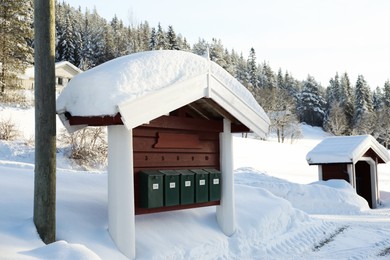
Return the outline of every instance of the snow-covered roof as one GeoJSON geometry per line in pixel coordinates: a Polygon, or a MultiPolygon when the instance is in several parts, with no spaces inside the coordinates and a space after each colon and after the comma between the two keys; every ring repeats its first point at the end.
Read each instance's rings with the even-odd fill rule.
{"type": "Polygon", "coordinates": [[[188,52],[160,50],[136,53],[112,60],[76,76],[70,81],[57,100],[57,112],[60,116],[66,112],[74,116],[81,116],[85,117],[115,115],[119,112],[126,127],[131,129],[197,100],[204,98],[209,98],[213,100],[243,124],[256,133],[262,136],[268,131],[269,119],[266,114],[248,90],[220,66],[206,58],[188,52]]]}
{"type": "MultiPolygon", "coordinates": [[[[60,62],[56,62],[55,64],[55,68],[56,70],[60,68],[66,67],[71,69],[75,73],[71,73],[75,75],[82,72],[83,71],[71,63],[67,61],[62,61],[60,62]]],[[[34,66],[30,66],[25,70],[24,74],[20,75],[19,78],[24,79],[32,79],[35,77],[34,73],[34,66]]]]}
{"type": "Polygon", "coordinates": [[[330,137],[325,139],[315,147],[307,154],[306,159],[308,163],[312,165],[315,164],[340,163],[351,163],[355,164],[369,149],[372,149],[381,160],[386,163],[390,160],[389,154],[386,148],[376,141],[376,139],[370,135],[361,135],[359,136],[344,136],[330,137]]]}

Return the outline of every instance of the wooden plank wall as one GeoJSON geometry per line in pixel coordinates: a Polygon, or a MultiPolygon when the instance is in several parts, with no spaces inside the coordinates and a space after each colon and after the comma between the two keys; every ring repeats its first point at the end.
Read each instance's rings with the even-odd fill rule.
{"type": "Polygon", "coordinates": [[[323,164],[322,167],[322,171],[323,179],[324,181],[332,179],[343,179],[349,182],[349,177],[348,173],[347,164],[323,164]]]}
{"type": "Polygon", "coordinates": [[[220,169],[219,134],[221,127],[212,127],[218,124],[206,120],[202,123],[197,119],[193,121],[187,118],[166,116],[163,119],[176,123],[161,124],[161,120],[152,121],[150,124],[138,127],[133,130],[133,142],[135,197],[135,208],[136,214],[141,214],[181,209],[213,205],[218,205],[220,202],[211,202],[181,206],[176,206],[153,209],[144,209],[138,207],[138,196],[139,192],[138,185],[138,174],[141,170],[154,169],[194,169],[211,168],[220,169]]]}

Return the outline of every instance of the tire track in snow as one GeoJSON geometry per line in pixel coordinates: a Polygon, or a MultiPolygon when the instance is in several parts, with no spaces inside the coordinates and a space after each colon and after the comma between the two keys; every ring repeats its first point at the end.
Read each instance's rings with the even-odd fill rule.
{"type": "Polygon", "coordinates": [[[377,211],[373,210],[368,215],[359,215],[341,216],[337,215],[331,216],[317,216],[317,218],[325,219],[328,221],[332,220],[333,223],[346,225],[350,226],[333,238],[333,240],[323,246],[316,252],[312,252],[306,255],[305,259],[378,259],[389,258],[390,254],[390,219],[383,216],[388,216],[389,212],[377,211]]]}

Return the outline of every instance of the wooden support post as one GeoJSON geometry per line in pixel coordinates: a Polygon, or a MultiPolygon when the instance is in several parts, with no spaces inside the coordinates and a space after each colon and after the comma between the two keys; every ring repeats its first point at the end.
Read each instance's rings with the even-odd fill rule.
{"type": "Polygon", "coordinates": [[[35,106],[35,169],[34,192],[34,214],[33,219],[38,232],[43,242],[50,243],[55,241],[56,227],[56,221],[55,217],[56,211],[56,116],[55,93],[55,0],[35,0],[34,14],[35,38],[35,106]]]}
{"type": "Polygon", "coordinates": [[[216,208],[217,220],[219,225],[222,231],[228,236],[230,236],[234,234],[236,228],[235,225],[235,212],[234,189],[233,160],[232,142],[231,123],[229,119],[224,119],[223,126],[223,131],[220,135],[220,160],[222,176],[221,199],[220,205],[216,208]]]}
{"type": "Polygon", "coordinates": [[[133,156],[132,130],[129,130],[123,125],[108,126],[108,212],[109,232],[115,244],[122,253],[130,259],[135,259],[135,219],[134,196],[133,156]]]}

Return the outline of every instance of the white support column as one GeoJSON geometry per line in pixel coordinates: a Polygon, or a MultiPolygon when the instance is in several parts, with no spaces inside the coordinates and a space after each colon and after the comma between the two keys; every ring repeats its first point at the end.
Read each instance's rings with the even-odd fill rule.
{"type": "Polygon", "coordinates": [[[233,235],[236,229],[235,224],[235,212],[234,189],[233,162],[232,138],[231,127],[231,123],[229,119],[224,119],[223,124],[223,131],[220,135],[220,161],[222,176],[221,203],[216,209],[217,221],[222,231],[228,236],[233,235]]]}
{"type": "Polygon", "coordinates": [[[322,165],[318,165],[318,177],[321,182],[323,180],[322,165]]]}
{"type": "Polygon", "coordinates": [[[129,131],[125,126],[121,125],[115,126],[108,126],[108,216],[109,232],[115,244],[122,253],[130,259],[135,259],[135,217],[134,202],[133,157],[132,130],[129,131]]]}
{"type": "Polygon", "coordinates": [[[349,177],[349,183],[350,183],[352,187],[356,189],[356,183],[355,176],[354,172],[355,164],[347,164],[347,170],[349,177]]]}

